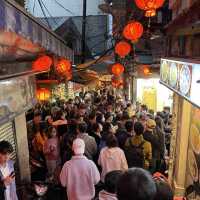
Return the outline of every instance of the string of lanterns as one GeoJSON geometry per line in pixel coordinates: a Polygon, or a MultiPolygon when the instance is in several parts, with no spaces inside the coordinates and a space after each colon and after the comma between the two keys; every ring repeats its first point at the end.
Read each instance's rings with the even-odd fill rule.
{"type": "MultiPolygon", "coordinates": [[[[130,44],[129,41],[133,43],[134,43],[142,36],[143,32],[143,27],[141,23],[136,21],[131,21],[124,27],[123,34],[124,38],[127,39],[118,42],[115,47],[115,52],[120,58],[124,58],[128,55],[129,55],[132,50],[133,52],[133,49],[130,44]]],[[[119,62],[112,65],[111,71],[113,75],[112,80],[112,86],[116,88],[118,88],[121,86],[123,86],[123,80],[120,76],[122,75],[125,70],[125,67],[119,62]]]]}
{"type": "MultiPolygon", "coordinates": [[[[66,59],[60,59],[56,62],[55,63],[55,70],[57,74],[64,77],[68,80],[70,80],[72,77],[72,65],[70,60],[66,59]]],[[[39,57],[32,63],[32,70],[37,72],[48,71],[49,71],[53,63],[53,59],[49,56],[45,55],[43,55],[39,57]]]]}
{"type": "MultiPolygon", "coordinates": [[[[40,72],[49,71],[53,63],[54,63],[55,67],[55,72],[60,76],[64,77],[68,81],[72,79],[72,65],[70,60],[62,58],[57,61],[53,62],[53,60],[50,56],[44,55],[43,55],[39,57],[32,63],[32,70],[36,72],[40,72]]],[[[49,89],[45,88],[38,88],[36,92],[36,96],[38,100],[43,101],[49,100],[51,93],[49,89]]]]}
{"type": "MultiPolygon", "coordinates": [[[[133,52],[133,49],[128,41],[129,41],[133,44],[134,44],[140,39],[143,34],[144,30],[143,26],[140,22],[136,21],[131,21],[124,27],[123,32],[123,36],[126,40],[119,41],[115,46],[115,54],[117,54],[120,58],[124,58],[128,55],[129,55],[132,50],[133,52]]],[[[165,1],[166,0],[135,0],[137,7],[145,11],[145,16],[150,18],[156,15],[156,10],[161,7],[162,7],[165,1]]],[[[125,67],[120,63],[118,62],[113,65],[111,70],[113,75],[112,80],[112,86],[116,88],[117,88],[122,85],[123,85],[123,79],[119,78],[123,73],[125,71],[125,67]]],[[[148,67],[144,67],[144,74],[150,74],[150,71],[148,67]]],[[[150,27],[150,23],[149,21],[149,25],[150,27]]]]}

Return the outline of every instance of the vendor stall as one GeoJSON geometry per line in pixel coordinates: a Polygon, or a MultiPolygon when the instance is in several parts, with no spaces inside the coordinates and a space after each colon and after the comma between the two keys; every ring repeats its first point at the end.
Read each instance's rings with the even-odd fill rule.
{"type": "Polygon", "coordinates": [[[170,58],[168,59],[161,59],[161,80],[160,82],[174,92],[173,113],[173,133],[171,143],[170,161],[169,172],[169,177],[170,181],[173,186],[176,195],[181,196],[187,195],[188,199],[193,200],[200,200],[200,94],[199,90],[200,82],[200,62],[196,60],[189,60],[170,58]]]}

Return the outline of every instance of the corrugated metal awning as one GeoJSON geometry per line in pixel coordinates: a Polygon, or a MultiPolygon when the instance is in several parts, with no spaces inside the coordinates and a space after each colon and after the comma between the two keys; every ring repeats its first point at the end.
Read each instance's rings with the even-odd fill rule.
{"type": "Polygon", "coordinates": [[[19,46],[22,48],[21,50],[33,53],[38,53],[46,51],[55,55],[68,58],[68,59],[73,60],[73,51],[67,47],[65,42],[58,36],[48,28],[38,22],[35,18],[30,15],[13,1],[9,0],[0,0],[0,45],[5,46],[19,46]],[[16,36],[20,36],[20,38],[16,36]]]}

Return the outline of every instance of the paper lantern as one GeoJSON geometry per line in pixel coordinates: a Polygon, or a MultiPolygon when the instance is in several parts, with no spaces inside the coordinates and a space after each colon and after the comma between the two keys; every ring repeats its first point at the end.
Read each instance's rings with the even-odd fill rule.
{"type": "Polygon", "coordinates": [[[164,3],[165,0],[135,0],[136,5],[141,9],[145,11],[146,11],[145,14],[146,17],[152,17],[156,15],[156,9],[160,8],[164,3]]]}
{"type": "Polygon", "coordinates": [[[143,32],[143,25],[140,23],[135,21],[131,21],[133,22],[130,22],[124,27],[123,34],[124,37],[129,40],[134,41],[138,39],[142,36],[143,32]]]}
{"type": "Polygon", "coordinates": [[[131,50],[131,46],[128,42],[124,41],[120,41],[120,42],[116,44],[115,49],[115,53],[121,57],[122,58],[123,58],[129,54],[131,50]]]}
{"type": "Polygon", "coordinates": [[[122,65],[123,64],[117,63],[113,65],[111,70],[113,75],[118,76],[120,76],[124,71],[124,66],[122,65]]]}
{"type": "Polygon", "coordinates": [[[56,66],[56,71],[60,74],[64,75],[69,71],[71,70],[71,62],[69,60],[65,59],[60,59],[62,60],[59,60],[56,66]]]}
{"type": "Polygon", "coordinates": [[[52,62],[53,62],[51,57],[45,55],[43,56],[42,56],[38,58],[32,63],[32,69],[35,71],[48,71],[50,68],[52,64],[52,62]]]}
{"type": "Polygon", "coordinates": [[[48,89],[44,88],[39,88],[41,89],[38,89],[36,93],[37,97],[38,100],[43,101],[49,100],[51,93],[48,89]]]}

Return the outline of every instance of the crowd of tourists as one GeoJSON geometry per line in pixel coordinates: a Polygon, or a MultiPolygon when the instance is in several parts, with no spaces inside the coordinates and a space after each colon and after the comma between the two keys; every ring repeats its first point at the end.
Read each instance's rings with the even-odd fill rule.
{"type": "MultiPolygon", "coordinates": [[[[27,114],[27,121],[29,149],[32,167],[32,181],[47,181],[59,184],[66,189],[67,199],[70,200],[160,200],[174,200],[173,192],[167,180],[168,159],[170,146],[171,126],[171,116],[169,107],[165,107],[162,112],[155,113],[146,106],[138,103],[135,105],[124,98],[115,94],[112,90],[105,89],[97,92],[80,93],[75,99],[66,101],[57,101],[53,103],[47,102],[39,103],[31,110],[27,114]]],[[[1,154],[5,153],[0,144],[0,163],[1,161],[1,154]]]]}

